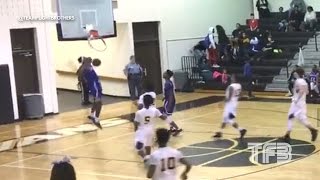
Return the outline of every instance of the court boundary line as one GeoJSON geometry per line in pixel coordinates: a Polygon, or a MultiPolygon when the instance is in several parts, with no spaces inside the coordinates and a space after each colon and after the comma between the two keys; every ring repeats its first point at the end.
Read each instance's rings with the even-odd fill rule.
{"type": "MultiPolygon", "coordinates": [[[[113,177],[122,179],[126,179],[143,180],[147,180],[147,178],[146,178],[131,176],[122,175],[110,174],[97,173],[89,172],[77,171],[76,175],[83,175],[96,176],[113,177]]],[[[2,167],[6,167],[10,168],[27,169],[32,170],[49,171],[50,173],[51,169],[41,168],[40,168],[24,166],[16,166],[10,165],[6,165],[2,167]]]]}

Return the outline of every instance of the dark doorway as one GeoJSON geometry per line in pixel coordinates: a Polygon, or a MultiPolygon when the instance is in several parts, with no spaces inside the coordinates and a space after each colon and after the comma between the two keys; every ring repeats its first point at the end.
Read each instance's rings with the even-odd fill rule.
{"type": "Polygon", "coordinates": [[[39,85],[36,55],[35,56],[34,29],[10,29],[12,48],[14,68],[15,79],[17,92],[17,95],[20,95],[28,93],[39,93],[39,85]]]}
{"type": "Polygon", "coordinates": [[[143,67],[144,71],[144,82],[151,82],[154,84],[157,95],[158,94],[162,93],[162,75],[161,71],[159,38],[158,26],[159,22],[143,22],[139,23],[133,23],[134,50],[135,52],[136,61],[143,67]]]}
{"type": "Polygon", "coordinates": [[[39,93],[39,83],[37,63],[35,47],[35,40],[34,35],[35,29],[11,29],[10,31],[12,48],[12,52],[14,68],[15,79],[17,95],[19,110],[19,114],[20,118],[23,118],[23,105],[21,104],[22,100],[22,95],[32,93],[39,93]]]}

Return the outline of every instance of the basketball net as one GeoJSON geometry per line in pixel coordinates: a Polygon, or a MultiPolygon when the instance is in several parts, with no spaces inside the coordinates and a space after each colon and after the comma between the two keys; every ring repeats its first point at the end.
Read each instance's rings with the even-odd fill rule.
{"type": "Polygon", "coordinates": [[[95,30],[91,24],[88,25],[87,24],[85,29],[88,35],[88,43],[91,48],[97,51],[102,52],[106,50],[107,48],[106,42],[104,40],[99,34],[98,30],[95,30]],[[103,47],[99,48],[93,46],[92,42],[94,41],[92,40],[101,40],[103,44],[103,47]]]}

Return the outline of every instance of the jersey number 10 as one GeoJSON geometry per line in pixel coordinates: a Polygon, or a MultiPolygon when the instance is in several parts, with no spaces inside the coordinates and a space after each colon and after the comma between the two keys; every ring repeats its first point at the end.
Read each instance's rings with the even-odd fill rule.
{"type": "Polygon", "coordinates": [[[161,159],[161,171],[165,171],[169,169],[169,170],[174,169],[176,168],[176,164],[175,159],[174,157],[171,157],[167,159],[161,159]]]}

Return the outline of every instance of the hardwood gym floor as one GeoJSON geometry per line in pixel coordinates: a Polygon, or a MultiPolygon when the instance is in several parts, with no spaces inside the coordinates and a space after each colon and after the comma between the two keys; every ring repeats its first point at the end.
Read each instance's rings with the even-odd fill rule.
{"type": "MultiPolygon", "coordinates": [[[[104,130],[97,130],[85,120],[88,110],[79,110],[48,117],[44,120],[19,122],[15,124],[0,126],[0,173],[3,180],[40,180],[49,179],[52,161],[61,159],[66,155],[71,156],[79,180],[132,180],[146,179],[144,165],[136,154],[133,143],[134,134],[132,125],[128,120],[136,110],[135,106],[126,101],[104,106],[102,115],[104,130]]],[[[237,140],[239,133],[230,127],[225,130],[224,138],[218,141],[213,141],[211,137],[214,131],[218,130],[221,120],[223,108],[223,98],[218,96],[212,97],[212,93],[177,93],[178,105],[177,110],[174,114],[174,119],[184,130],[183,135],[171,138],[170,145],[180,149],[194,165],[189,177],[190,180],[240,179],[289,180],[315,180],[320,178],[320,156],[318,151],[320,147],[319,139],[314,143],[310,142],[310,132],[298,123],[295,123],[293,134],[292,155],[294,160],[281,164],[274,163],[267,165],[261,164],[260,160],[254,161],[250,158],[251,150],[237,140]]],[[[269,142],[277,142],[277,138],[283,135],[286,130],[287,118],[287,112],[290,104],[289,100],[275,100],[261,97],[256,101],[240,101],[237,120],[241,126],[248,130],[247,136],[244,141],[264,143],[269,142]]],[[[309,104],[308,109],[309,121],[317,127],[317,108],[320,106],[309,104]]],[[[167,126],[159,121],[158,126],[167,126]]],[[[157,105],[161,105],[161,101],[157,101],[157,105]]]]}

